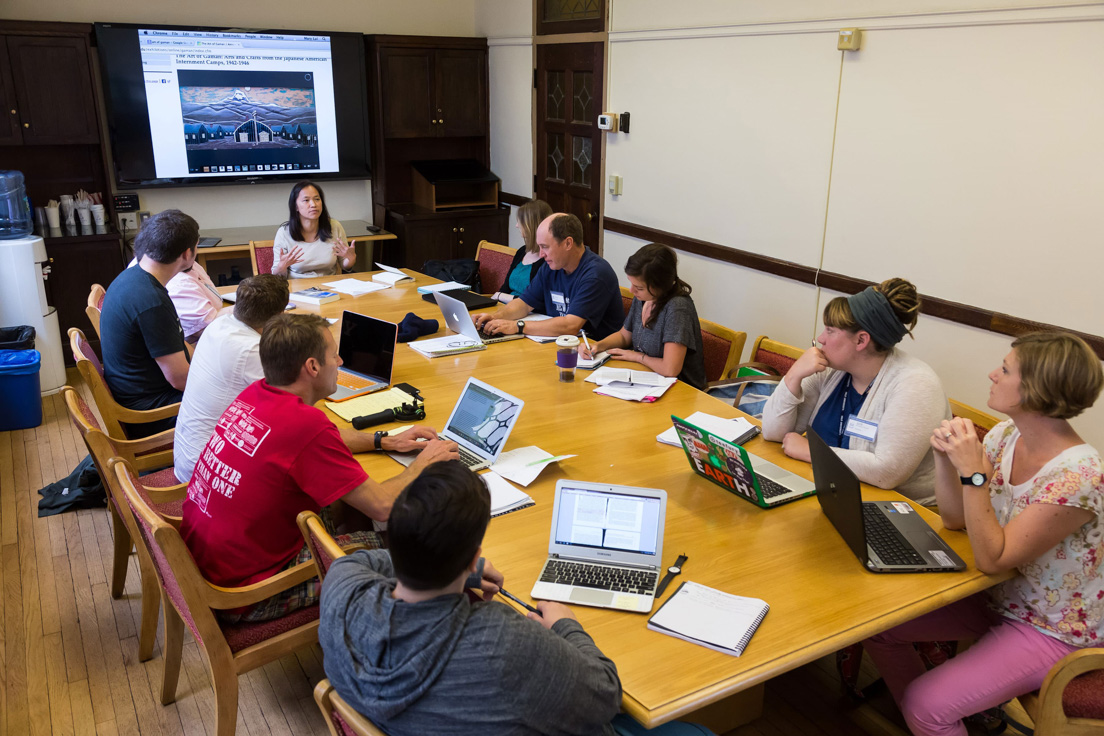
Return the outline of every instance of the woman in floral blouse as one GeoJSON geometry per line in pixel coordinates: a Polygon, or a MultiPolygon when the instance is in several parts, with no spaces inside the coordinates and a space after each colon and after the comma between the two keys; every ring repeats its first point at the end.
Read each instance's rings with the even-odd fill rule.
{"type": "Polygon", "coordinates": [[[943,422],[930,439],[936,457],[936,496],[942,520],[947,529],[967,529],[978,570],[992,574],[1015,570],[1018,575],[988,591],[939,609],[864,642],[915,735],[966,735],[961,719],[1038,688],[1052,665],[1075,649],[1104,643],[1104,477],[1100,453],[1082,441],[1067,420],[1093,405],[1104,384],[1100,360],[1081,339],[1066,333],[1037,333],[1019,337],[999,368],[992,372],[989,407],[1010,416],[979,441],[972,422],[957,418],[943,422]],[[911,642],[975,637],[979,640],[969,649],[927,673],[911,642]]]}

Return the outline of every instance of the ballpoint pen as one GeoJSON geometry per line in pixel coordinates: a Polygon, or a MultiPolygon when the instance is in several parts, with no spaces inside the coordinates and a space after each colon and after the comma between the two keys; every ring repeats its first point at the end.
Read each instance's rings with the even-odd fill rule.
{"type": "Polygon", "coordinates": [[[582,337],[585,345],[588,352],[592,352],[592,350],[584,330],[580,330],[580,334],[582,337]]]}
{"type": "Polygon", "coordinates": [[[504,589],[500,588],[499,593],[524,607],[529,611],[535,613],[540,614],[540,611],[536,608],[526,603],[508,592],[504,589]]]}

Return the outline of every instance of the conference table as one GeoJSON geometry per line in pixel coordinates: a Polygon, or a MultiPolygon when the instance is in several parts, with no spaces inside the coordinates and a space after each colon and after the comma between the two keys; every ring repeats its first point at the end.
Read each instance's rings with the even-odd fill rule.
{"type": "MultiPolygon", "coordinates": [[[[426,424],[441,430],[470,375],[526,401],[505,450],[534,445],[554,455],[576,455],[547,467],[525,490],[536,505],[491,520],[483,545],[484,554],[504,575],[507,589],[526,600],[546,558],[555,484],[561,478],[665,489],[668,499],[663,555],[664,569],[680,554],[688,555],[682,573],[656,604],[656,609],[686,579],[730,593],[766,600],[771,609],[741,657],[730,656],[646,629],[648,616],[574,605],[572,610],[603,652],[617,664],[623,688],[623,709],[647,728],[688,716],[721,732],[759,716],[764,681],[929,611],[981,591],[1010,576],[988,576],[976,570],[966,533],[945,530],[936,514],[911,504],[969,565],[959,573],[879,575],[867,572],[821,512],[815,496],[764,511],[693,473],[681,448],[659,444],[655,436],[671,426],[670,415],[685,417],[698,410],[722,417],[740,416],[738,410],[679,381],[654,403],[631,402],[595,394],[582,369],[572,384],[558,381],[554,346],[525,339],[489,345],[485,351],[429,359],[401,343],[397,348],[393,382],[407,382],[419,389],[426,402],[426,424]]],[[[423,300],[415,288],[437,280],[407,270],[416,279],[388,289],[319,306],[299,305],[297,311],[338,318],[347,309],[397,323],[408,313],[440,320],[438,306],[423,300]]],[[[780,445],[755,437],[744,448],[812,479],[810,465],[784,457],[780,445]]],[[[383,453],[366,453],[356,457],[377,481],[399,474],[403,467],[383,453]]],[[[864,500],[905,500],[896,493],[863,486],[864,500]]],[[[295,289],[321,284],[331,278],[294,280],[295,289]]],[[[326,410],[340,428],[349,424],[326,410]]],[[[540,677],[540,663],[534,663],[533,677],[540,677]]],[[[365,431],[394,428],[394,423],[365,431]]]]}

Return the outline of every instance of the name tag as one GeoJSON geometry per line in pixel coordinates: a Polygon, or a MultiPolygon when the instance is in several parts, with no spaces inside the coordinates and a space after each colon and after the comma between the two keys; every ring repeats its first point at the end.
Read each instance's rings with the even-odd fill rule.
{"type": "Polygon", "coordinates": [[[877,435],[878,427],[877,423],[861,419],[854,415],[850,415],[844,433],[846,436],[853,437],[871,442],[874,442],[877,435]]]}
{"type": "Polygon", "coordinates": [[[562,307],[565,305],[565,298],[562,292],[551,291],[551,299],[557,306],[562,307]]]}

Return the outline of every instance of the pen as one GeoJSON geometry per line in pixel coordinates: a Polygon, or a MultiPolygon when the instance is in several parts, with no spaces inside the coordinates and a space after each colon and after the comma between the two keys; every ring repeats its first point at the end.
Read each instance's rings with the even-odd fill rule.
{"type": "Polygon", "coordinates": [[[536,608],[526,603],[508,592],[504,589],[500,588],[499,592],[500,594],[517,603],[525,608],[529,611],[540,615],[540,611],[536,608]]]}
{"type": "Polygon", "coordinates": [[[582,337],[585,345],[588,352],[592,352],[591,347],[588,341],[584,330],[580,330],[580,334],[582,337]]]}

